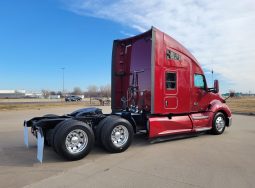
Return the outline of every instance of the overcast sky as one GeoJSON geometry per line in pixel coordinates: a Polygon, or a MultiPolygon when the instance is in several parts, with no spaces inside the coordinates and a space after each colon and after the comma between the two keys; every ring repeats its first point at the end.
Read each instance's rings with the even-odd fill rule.
{"type": "Polygon", "coordinates": [[[62,90],[62,68],[65,67],[65,89],[70,91],[78,85],[84,91],[90,84],[105,85],[110,83],[112,41],[138,34],[147,30],[154,26],[165,32],[177,40],[190,50],[200,63],[205,71],[210,87],[212,82],[210,72],[214,69],[214,79],[219,79],[221,92],[226,92],[230,89],[238,91],[255,93],[255,13],[255,0],[234,1],[230,0],[182,0],[178,1],[168,0],[120,0],[44,0],[40,1],[30,0],[9,0],[0,2],[0,89],[16,89],[37,90],[46,89],[58,91],[62,90]]]}
{"type": "MultiPolygon", "coordinates": [[[[243,0],[239,1],[227,0],[220,0],[216,1],[208,0],[184,0],[180,1],[172,0],[124,0],[120,1],[104,0],[63,0],[67,9],[79,15],[88,16],[105,19],[125,25],[141,32],[149,29],[152,25],[164,31],[179,41],[191,51],[206,70],[213,69],[216,74],[229,85],[229,89],[235,89],[241,91],[250,91],[255,92],[255,6],[255,0],[243,0]]],[[[127,35],[132,35],[132,33],[127,33],[127,35]]]]}

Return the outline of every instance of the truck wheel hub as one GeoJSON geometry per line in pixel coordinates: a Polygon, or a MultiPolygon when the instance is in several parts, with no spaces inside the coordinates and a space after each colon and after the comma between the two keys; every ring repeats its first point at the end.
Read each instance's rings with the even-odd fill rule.
{"type": "Polygon", "coordinates": [[[72,131],[66,136],[65,144],[67,149],[70,153],[78,153],[84,150],[86,147],[88,143],[88,135],[83,130],[79,129],[76,129],[72,131]]]}
{"type": "Polygon", "coordinates": [[[218,131],[222,131],[225,125],[225,121],[224,121],[223,117],[218,117],[216,120],[216,128],[218,131]]]}
{"type": "Polygon", "coordinates": [[[121,133],[119,132],[115,132],[115,137],[118,141],[121,137],[121,133]]]}
{"type": "Polygon", "coordinates": [[[75,136],[76,137],[72,137],[71,142],[73,144],[77,144],[79,140],[79,138],[75,136]]]}
{"type": "Polygon", "coordinates": [[[114,146],[118,147],[122,147],[127,142],[129,135],[129,133],[126,127],[122,125],[120,125],[116,126],[112,131],[111,138],[111,140],[114,146]]]}

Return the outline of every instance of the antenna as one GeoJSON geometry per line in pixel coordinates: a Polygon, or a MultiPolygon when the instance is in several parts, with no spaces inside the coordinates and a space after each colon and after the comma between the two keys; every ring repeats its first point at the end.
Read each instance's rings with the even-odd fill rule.
{"type": "Polygon", "coordinates": [[[214,87],[214,77],[213,73],[214,75],[213,66],[213,60],[211,58],[212,70],[211,69],[212,77],[212,87],[214,87]]]}
{"type": "Polygon", "coordinates": [[[212,87],[214,83],[214,74],[213,76],[214,72],[212,68],[211,74],[212,72],[212,87]]]}

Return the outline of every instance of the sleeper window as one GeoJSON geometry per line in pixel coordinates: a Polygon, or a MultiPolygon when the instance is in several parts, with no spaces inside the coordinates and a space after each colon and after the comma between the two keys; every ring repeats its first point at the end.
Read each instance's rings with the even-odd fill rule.
{"type": "Polygon", "coordinates": [[[176,73],[172,72],[166,72],[166,89],[171,90],[172,89],[176,89],[176,73]]]}

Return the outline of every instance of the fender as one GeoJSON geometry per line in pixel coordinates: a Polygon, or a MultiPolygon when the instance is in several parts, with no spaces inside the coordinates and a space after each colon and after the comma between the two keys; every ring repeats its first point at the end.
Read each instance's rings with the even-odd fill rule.
{"type": "Polygon", "coordinates": [[[128,120],[131,125],[132,125],[134,132],[135,134],[137,132],[137,128],[136,130],[137,126],[136,121],[134,119],[131,113],[129,112],[123,112],[122,114],[121,112],[121,117],[127,120],[127,122],[128,120]]]}
{"type": "Polygon", "coordinates": [[[217,112],[221,112],[225,115],[227,120],[227,125],[225,126],[231,126],[232,118],[231,111],[227,105],[219,100],[213,100],[212,102],[211,100],[209,107],[208,106],[208,111],[213,112],[212,115],[212,117],[210,117],[210,121],[211,125],[214,117],[214,116],[217,112]]]}
{"type": "MultiPolygon", "coordinates": [[[[68,117],[63,117],[59,116],[59,117],[50,118],[48,117],[34,118],[28,121],[27,122],[27,127],[35,127],[44,129],[45,128],[54,128],[58,123],[67,119],[67,118],[68,117]]],[[[68,118],[69,120],[70,118],[70,117],[68,118]]]]}

